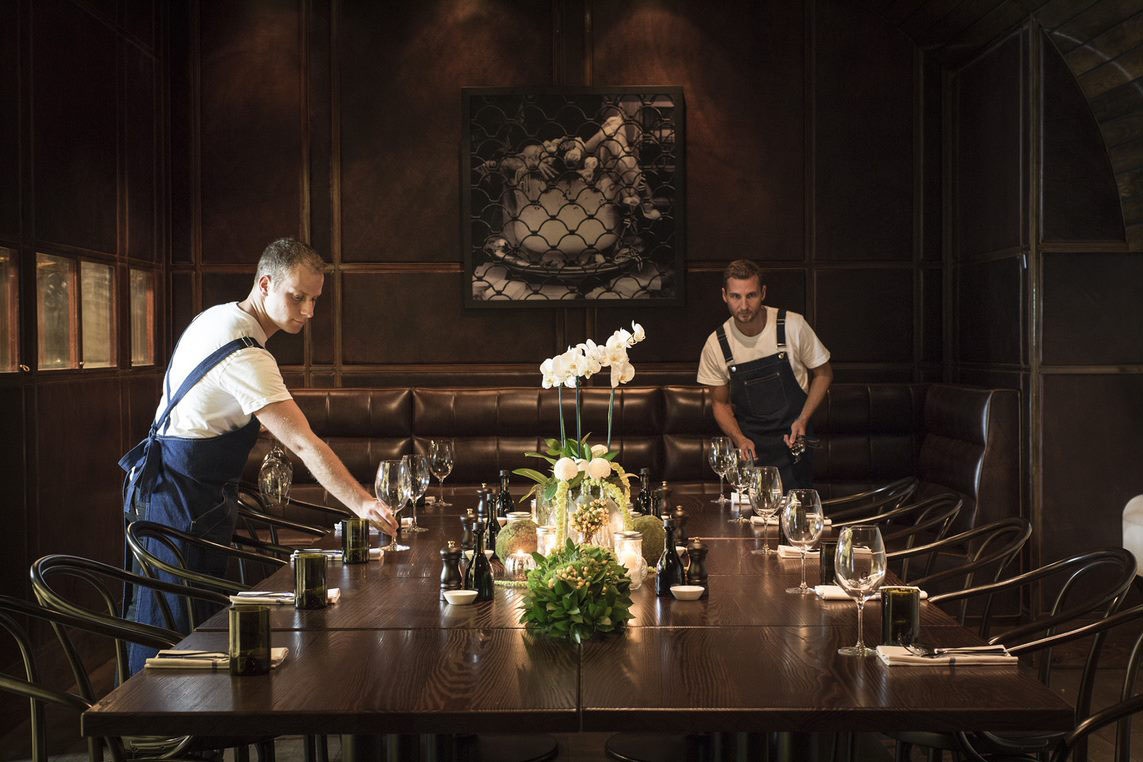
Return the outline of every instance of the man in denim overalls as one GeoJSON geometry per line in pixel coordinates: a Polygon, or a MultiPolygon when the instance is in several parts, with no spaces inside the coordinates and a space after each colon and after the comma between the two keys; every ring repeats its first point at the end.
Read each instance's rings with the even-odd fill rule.
{"type": "Polygon", "coordinates": [[[800,314],[765,306],[766,287],[761,269],[748,259],[731,262],[724,271],[722,295],[732,317],[711,334],[703,348],[697,379],[699,383],[712,387],[714,418],[723,432],[732,440],[736,448],[753,454],[757,463],[779,467],[785,489],[812,487],[812,461],[807,451],[799,457],[790,451],[809,431],[809,420],[823,400],[833,378],[829,352],[800,314]]]}
{"type": "MultiPolygon", "coordinates": [[[[145,519],[229,545],[238,516],[234,488],[262,425],[298,457],[321,485],[356,514],[369,519],[389,533],[397,528],[391,509],[368,493],[323,440],[316,436],[286,387],[274,358],[263,346],[278,330],[297,335],[311,318],[324,282],[324,262],[310,246],[290,238],[273,241],[261,255],[252,289],[244,301],[217,305],[198,315],[186,329],[172,355],[164,380],[164,391],[148,436],[119,461],[127,475],[124,487],[124,520],[145,519]]],[[[189,567],[214,576],[225,576],[227,557],[193,548],[180,548],[189,567]]],[[[130,603],[128,614],[137,622],[166,626],[154,595],[140,595],[130,603]]],[[[189,631],[188,616],[174,596],[169,596],[177,630],[189,631]]],[[[169,547],[149,539],[147,550],[175,565],[179,561],[169,547]]],[[[131,647],[130,660],[132,673],[141,667],[153,650],[131,647]]]]}

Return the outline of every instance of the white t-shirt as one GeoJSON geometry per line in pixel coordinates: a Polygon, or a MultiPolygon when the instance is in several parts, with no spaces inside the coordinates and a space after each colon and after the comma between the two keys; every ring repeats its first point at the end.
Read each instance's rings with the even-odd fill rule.
{"type": "MultiPolygon", "coordinates": [[[[830,353],[818,338],[802,315],[787,310],[785,325],[787,356],[798,383],[804,391],[809,389],[809,378],[808,369],[817,368],[830,360],[830,353]]],[[[739,364],[773,355],[777,352],[777,326],[778,308],[766,306],[767,318],[763,331],[755,336],[747,336],[738,330],[732,316],[723,324],[734,360],[739,364]]],[[[711,386],[721,386],[729,384],[730,376],[716,332],[712,332],[704,345],[700,359],[697,380],[700,384],[711,386]]]]}
{"type": "MultiPolygon", "coordinates": [[[[275,360],[268,350],[251,347],[237,350],[225,358],[201,379],[174,408],[168,426],[160,434],[194,439],[214,437],[241,428],[250,422],[252,413],[272,403],[292,399],[275,360]]],[[[257,319],[239,308],[237,301],[208,308],[194,319],[179,341],[169,367],[169,387],[173,395],[192,370],[213,351],[237,338],[249,336],[264,346],[267,338],[257,319]]],[[[166,389],[155,414],[156,420],[167,405],[166,389]]]]}

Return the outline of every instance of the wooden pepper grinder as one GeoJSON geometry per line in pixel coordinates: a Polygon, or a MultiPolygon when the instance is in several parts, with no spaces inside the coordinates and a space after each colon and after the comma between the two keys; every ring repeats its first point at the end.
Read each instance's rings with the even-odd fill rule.
{"type": "Polygon", "coordinates": [[[440,599],[444,601],[444,591],[461,589],[463,580],[460,568],[460,561],[462,553],[460,545],[455,540],[450,540],[445,547],[439,551],[443,562],[440,583],[440,599]]]}
{"type": "Polygon", "coordinates": [[[688,542],[688,538],[686,526],[688,518],[685,509],[681,505],[676,507],[671,515],[674,523],[676,536],[675,537],[676,544],[685,546],[688,542]]]}
{"type": "Polygon", "coordinates": [[[690,561],[687,584],[701,586],[703,591],[700,597],[704,598],[708,597],[708,573],[705,565],[705,561],[709,548],[702,542],[700,538],[696,537],[687,545],[687,551],[690,561]]]}

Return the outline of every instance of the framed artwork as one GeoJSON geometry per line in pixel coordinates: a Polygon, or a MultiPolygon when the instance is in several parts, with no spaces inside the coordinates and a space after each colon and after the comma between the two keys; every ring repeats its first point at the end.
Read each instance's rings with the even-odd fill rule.
{"type": "Polygon", "coordinates": [[[649,304],[674,305],[683,304],[685,227],[685,119],[682,87],[618,87],[527,89],[464,88],[461,186],[465,305],[469,307],[518,307],[590,302],[597,306],[634,300],[649,304]]]}

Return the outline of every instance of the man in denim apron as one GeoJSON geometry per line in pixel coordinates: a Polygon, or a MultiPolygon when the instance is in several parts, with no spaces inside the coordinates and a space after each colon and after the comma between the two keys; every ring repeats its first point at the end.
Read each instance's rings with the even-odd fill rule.
{"type": "Polygon", "coordinates": [[[827,350],[800,314],[765,306],[766,287],[761,270],[750,260],[735,260],[724,271],[722,296],[732,317],[711,334],[703,348],[697,381],[712,388],[714,419],[737,448],[752,453],[759,464],[779,467],[785,489],[812,487],[812,461],[807,450],[798,456],[790,451],[810,431],[809,420],[823,400],[833,377],[827,350]]]}
{"type": "MultiPolygon", "coordinates": [[[[119,460],[127,475],[124,485],[124,520],[145,519],[229,545],[238,516],[234,488],[262,426],[299,457],[320,484],[355,513],[369,519],[389,533],[397,528],[390,508],[373,497],[354,478],[325,442],[316,436],[286,387],[273,357],[263,347],[275,332],[299,333],[311,318],[324,281],[324,263],[312,247],[291,238],[272,242],[260,258],[253,287],[245,300],[211,307],[195,318],[179,340],[165,374],[163,395],[147,437],[119,460]]],[[[189,568],[217,576],[226,576],[227,557],[180,547],[189,568]]],[[[155,596],[147,594],[129,601],[128,615],[136,621],[166,627],[155,596]]],[[[177,630],[189,632],[189,618],[175,596],[167,596],[177,630]]],[[[149,539],[147,550],[176,565],[179,561],[170,548],[149,539]]],[[[154,651],[133,646],[130,655],[131,671],[137,671],[154,651]]]]}

